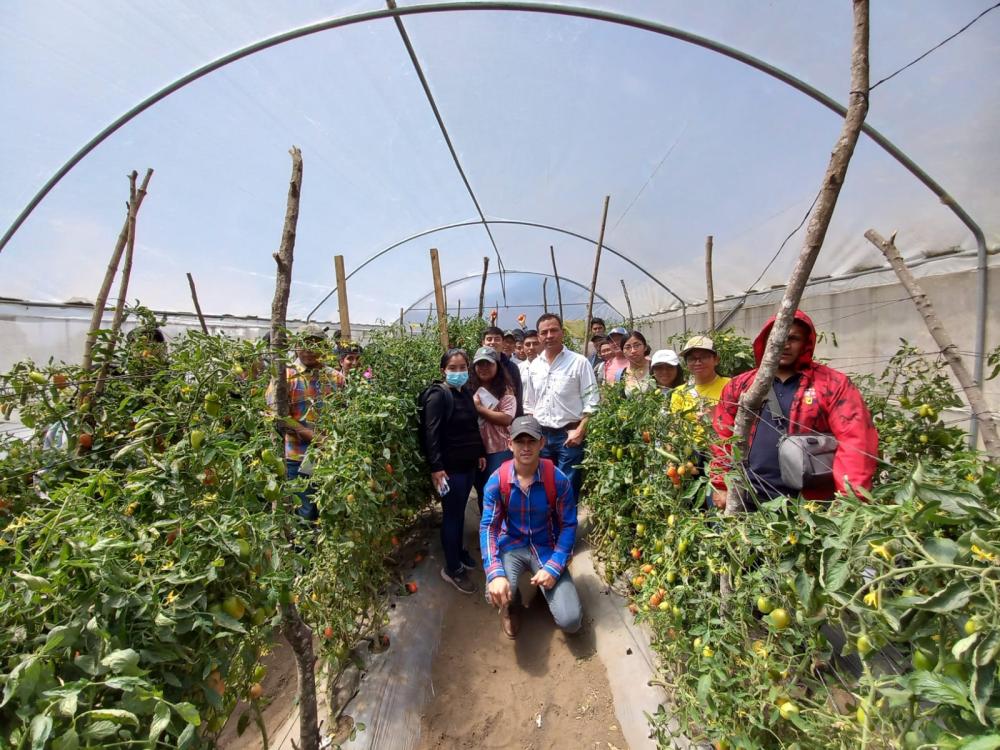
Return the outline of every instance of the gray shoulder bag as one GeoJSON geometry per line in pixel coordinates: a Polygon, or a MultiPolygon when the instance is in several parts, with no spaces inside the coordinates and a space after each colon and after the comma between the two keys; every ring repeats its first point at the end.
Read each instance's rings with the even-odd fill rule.
{"type": "Polygon", "coordinates": [[[784,414],[772,385],[769,390],[767,402],[771,413],[780,424],[781,434],[778,443],[778,456],[782,481],[787,487],[798,490],[831,483],[833,478],[833,464],[838,442],[832,434],[815,432],[789,435],[787,431],[787,415],[784,414]]]}

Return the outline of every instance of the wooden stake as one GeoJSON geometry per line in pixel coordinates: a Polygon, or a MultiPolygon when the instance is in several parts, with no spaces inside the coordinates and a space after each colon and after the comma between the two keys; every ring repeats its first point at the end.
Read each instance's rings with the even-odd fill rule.
{"type": "MultiPolygon", "coordinates": [[[[277,265],[275,296],[272,303],[271,328],[272,370],[275,381],[275,403],[280,429],[284,428],[284,420],[289,416],[288,387],[285,358],[287,353],[287,313],[302,180],[303,166],[300,149],[293,146],[290,152],[292,159],[292,171],[289,185],[285,219],[279,249],[273,256],[277,265]]],[[[302,619],[296,605],[290,602],[281,606],[283,634],[290,644],[295,655],[298,671],[299,717],[300,730],[299,743],[300,750],[318,750],[320,742],[316,696],[315,668],[316,658],[313,651],[311,630],[302,619]]]]}
{"type": "MultiPolygon", "coordinates": [[[[761,362],[751,386],[741,397],[734,427],[735,455],[748,456],[748,436],[756,414],[760,410],[771,384],[806,283],[820,251],[868,109],[869,75],[869,0],[853,0],[853,33],[850,98],[841,132],[833,149],[798,260],[791,274],[770,333],[761,362]]],[[[726,500],[726,515],[733,515],[744,510],[743,495],[745,487],[742,477],[735,476],[726,500]]],[[[729,580],[727,576],[723,580],[722,595],[728,595],[729,580]]]]}
{"type": "Polygon", "coordinates": [[[400,311],[399,320],[400,327],[405,330],[404,316],[405,310],[401,307],[400,311]]]}
{"type": "Polygon", "coordinates": [[[561,287],[554,252],[554,246],[550,246],[550,253],[555,280],[560,318],[565,322],[563,304],[561,293],[561,287]]]}
{"type": "Polygon", "coordinates": [[[887,240],[872,228],[863,235],[883,253],[896,273],[904,287],[911,296],[918,311],[923,318],[932,337],[950,366],[964,392],[972,411],[972,418],[978,422],[986,452],[994,462],[1000,461],[1000,438],[990,410],[981,390],[966,367],[955,345],[926,295],[904,261],[895,245],[895,232],[887,240]]]}
{"type": "MultiPolygon", "coordinates": [[[[129,176],[130,188],[129,213],[127,220],[128,232],[118,295],[115,306],[108,345],[94,389],[95,398],[103,393],[107,377],[111,369],[112,359],[123,322],[134,252],[137,210],[140,203],[139,190],[136,186],[137,172],[133,171],[129,176]]],[[[148,168],[141,187],[144,194],[153,170],[148,168]]]]}
{"type": "Polygon", "coordinates": [[[584,340],[585,344],[589,340],[594,298],[596,290],[601,254],[603,246],[610,196],[605,196],[603,207],[601,225],[596,250],[594,268],[589,294],[584,331],[584,340]]]}
{"type": "Polygon", "coordinates": [[[195,310],[203,333],[208,335],[209,331],[200,306],[192,274],[189,271],[186,275],[188,280],[195,310]]]}
{"type": "Polygon", "coordinates": [[[543,297],[543,309],[545,313],[548,313],[547,287],[548,276],[543,279],[542,291],[543,297]]]}
{"type": "Polygon", "coordinates": [[[709,235],[706,239],[705,250],[706,281],[707,291],[708,332],[714,332],[716,325],[715,311],[714,288],[712,266],[713,240],[713,236],[709,235]]]}
{"type": "Polygon", "coordinates": [[[461,317],[461,298],[459,298],[457,305],[457,312],[456,316],[460,321],[461,317]]]}
{"type": "Polygon", "coordinates": [[[342,255],[336,255],[334,258],[340,320],[341,339],[344,343],[352,340],[346,283],[346,277],[344,263],[344,259],[342,255]]]}
{"type": "Polygon", "coordinates": [[[485,256],[483,258],[483,269],[479,299],[478,317],[482,320],[484,311],[484,299],[489,263],[489,258],[485,256]]]}
{"type": "Polygon", "coordinates": [[[634,330],[634,320],[632,308],[630,300],[624,280],[620,280],[627,307],[629,319],[629,329],[630,331],[634,330]]]}
{"type": "Polygon", "coordinates": [[[95,300],[90,327],[85,345],[81,367],[85,372],[91,369],[93,361],[93,349],[101,324],[112,282],[116,274],[131,231],[134,238],[135,218],[146,194],[149,181],[153,173],[153,169],[148,169],[140,188],[135,192],[134,201],[130,185],[130,199],[127,216],[111,256],[101,287],[95,300]]]}
{"type": "Polygon", "coordinates": [[[449,347],[448,326],[446,309],[444,299],[444,292],[441,280],[438,250],[433,247],[430,252],[435,298],[438,311],[438,319],[440,340],[442,348],[446,351],[449,347]]]}

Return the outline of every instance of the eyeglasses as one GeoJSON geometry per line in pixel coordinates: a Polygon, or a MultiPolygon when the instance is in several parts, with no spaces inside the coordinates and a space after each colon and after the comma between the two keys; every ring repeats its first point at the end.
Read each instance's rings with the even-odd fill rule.
{"type": "Polygon", "coordinates": [[[711,353],[699,354],[692,353],[685,356],[685,362],[699,362],[708,361],[717,356],[711,353]]]}
{"type": "Polygon", "coordinates": [[[621,349],[624,351],[644,351],[646,347],[641,344],[627,344],[621,349]]]}

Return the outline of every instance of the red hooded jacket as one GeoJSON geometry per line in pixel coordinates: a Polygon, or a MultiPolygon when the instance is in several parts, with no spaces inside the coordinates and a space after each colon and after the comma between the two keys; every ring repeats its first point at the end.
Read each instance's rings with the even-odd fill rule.
{"type": "MultiPolygon", "coordinates": [[[[832,434],[838,441],[833,468],[834,486],[808,488],[802,491],[803,496],[812,499],[829,499],[836,493],[845,492],[848,480],[852,486],[870,489],[876,469],[878,436],[870,414],[859,391],[845,374],[812,360],[816,339],[814,324],[807,314],[797,310],[794,319],[808,327],[807,339],[796,365],[801,374],[798,389],[793,398],[788,421],[788,434],[799,434],[813,431],[832,434]]],[[[756,374],[756,369],[735,376],[726,386],[714,413],[714,426],[720,438],[726,440],[732,436],[740,396],[750,387],[756,374]]],[[[711,467],[712,482],[717,489],[725,489],[724,474],[729,467],[731,446],[727,443],[715,443],[712,448],[714,456],[711,467]]],[[[771,317],[752,343],[758,368],[775,318],[771,317]]],[[[749,440],[752,445],[757,426],[756,420],[752,426],[749,440]]]]}

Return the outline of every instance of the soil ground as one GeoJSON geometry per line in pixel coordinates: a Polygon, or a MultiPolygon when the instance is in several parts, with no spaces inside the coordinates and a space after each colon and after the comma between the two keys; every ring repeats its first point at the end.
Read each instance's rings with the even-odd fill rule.
{"type": "MultiPolygon", "coordinates": [[[[543,596],[535,595],[523,612],[521,633],[513,642],[501,633],[498,612],[483,599],[484,574],[479,570],[473,575],[480,590],[472,596],[455,592],[444,615],[442,635],[433,669],[433,699],[424,712],[420,746],[422,750],[472,748],[566,749],[627,747],[616,717],[606,672],[596,653],[593,627],[586,617],[582,632],[569,638],[555,628],[543,596]]],[[[474,558],[479,548],[471,549],[474,558]]]]}

